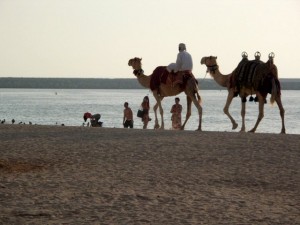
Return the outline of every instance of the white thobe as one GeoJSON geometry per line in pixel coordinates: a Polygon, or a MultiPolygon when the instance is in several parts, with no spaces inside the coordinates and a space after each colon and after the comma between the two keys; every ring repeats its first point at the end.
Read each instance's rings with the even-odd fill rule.
{"type": "Polygon", "coordinates": [[[178,53],[176,62],[176,66],[178,71],[184,71],[188,70],[192,71],[193,67],[193,63],[191,55],[187,52],[186,51],[182,51],[178,53]]]}
{"type": "Polygon", "coordinates": [[[176,63],[172,63],[167,66],[167,70],[170,72],[173,71],[175,72],[180,71],[185,71],[187,70],[192,71],[193,67],[193,63],[191,55],[187,52],[186,51],[182,51],[178,53],[176,63]]]}

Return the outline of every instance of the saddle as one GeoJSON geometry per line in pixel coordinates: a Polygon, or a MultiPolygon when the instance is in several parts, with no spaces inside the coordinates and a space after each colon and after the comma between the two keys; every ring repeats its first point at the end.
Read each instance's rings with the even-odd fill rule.
{"type": "Polygon", "coordinates": [[[276,75],[278,75],[273,71],[276,70],[273,65],[269,61],[269,65],[259,60],[249,60],[245,58],[238,64],[236,69],[233,71],[234,75],[230,79],[230,88],[235,88],[235,97],[243,87],[249,88],[253,88],[255,90],[260,91],[263,96],[266,96],[269,92],[271,95],[272,85],[272,80],[274,80],[279,90],[280,90],[280,84],[276,75]],[[259,71],[257,74],[257,69],[259,71]]]}
{"type": "Polygon", "coordinates": [[[150,82],[150,88],[152,91],[158,89],[161,83],[165,84],[166,85],[174,87],[174,86],[179,85],[183,88],[186,86],[187,81],[191,78],[195,79],[196,83],[198,83],[193,74],[189,71],[181,71],[174,73],[175,72],[170,72],[168,71],[166,66],[159,66],[153,71],[150,82]]]}

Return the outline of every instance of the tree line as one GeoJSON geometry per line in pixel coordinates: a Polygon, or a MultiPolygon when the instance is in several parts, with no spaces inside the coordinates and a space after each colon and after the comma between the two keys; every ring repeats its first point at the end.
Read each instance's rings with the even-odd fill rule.
{"type": "MultiPolygon", "coordinates": [[[[51,89],[144,89],[135,78],[117,78],[113,79],[103,78],[17,78],[5,77],[0,79],[0,88],[28,88],[51,89]]],[[[219,86],[215,81],[210,78],[198,80],[200,90],[221,90],[225,88],[219,86]]],[[[280,79],[281,85],[283,90],[300,90],[300,79],[280,79]]]]}

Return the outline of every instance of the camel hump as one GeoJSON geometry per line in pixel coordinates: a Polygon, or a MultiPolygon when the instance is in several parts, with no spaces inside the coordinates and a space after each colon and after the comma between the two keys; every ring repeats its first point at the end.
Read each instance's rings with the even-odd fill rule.
{"type": "Polygon", "coordinates": [[[155,68],[152,74],[152,75],[156,74],[154,75],[158,75],[162,73],[162,71],[163,73],[165,69],[166,71],[166,66],[159,66],[155,68]]]}

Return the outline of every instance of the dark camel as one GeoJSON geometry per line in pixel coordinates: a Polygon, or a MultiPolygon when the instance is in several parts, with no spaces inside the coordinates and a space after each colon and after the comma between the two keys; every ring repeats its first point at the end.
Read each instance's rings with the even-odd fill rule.
{"type": "MultiPolygon", "coordinates": [[[[236,129],[238,125],[232,117],[229,112],[229,107],[232,101],[235,96],[239,95],[242,101],[242,110],[241,108],[242,124],[241,131],[244,132],[245,128],[246,97],[250,95],[255,94],[259,103],[259,112],[257,120],[255,126],[248,132],[255,132],[260,122],[264,116],[264,105],[266,101],[266,97],[268,93],[271,93],[271,98],[270,100],[272,105],[276,101],[279,108],[281,119],[282,124],[281,133],[285,133],[284,115],[285,111],[283,107],[281,99],[280,84],[278,78],[276,65],[273,62],[274,54],[270,52],[268,62],[264,63],[260,61],[257,66],[253,72],[252,79],[246,80],[239,76],[241,69],[250,63],[254,63],[255,60],[251,61],[248,61],[247,54],[243,54],[243,59],[237,68],[230,74],[224,75],[219,71],[219,67],[216,60],[218,58],[213,56],[205,57],[201,58],[201,64],[205,64],[207,66],[207,70],[214,79],[219,85],[227,88],[228,92],[227,100],[223,112],[228,116],[231,121],[232,125],[232,129],[236,129]],[[243,83],[241,80],[243,79],[243,83]]],[[[255,54],[256,60],[259,60],[259,55],[255,54]]],[[[244,74],[246,77],[249,77],[249,74],[244,74]]]]}

